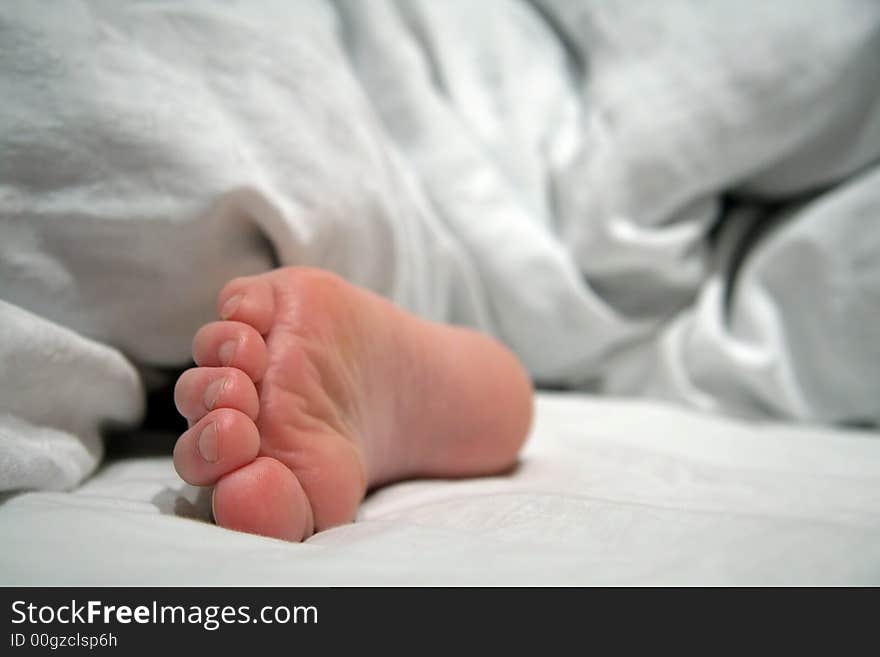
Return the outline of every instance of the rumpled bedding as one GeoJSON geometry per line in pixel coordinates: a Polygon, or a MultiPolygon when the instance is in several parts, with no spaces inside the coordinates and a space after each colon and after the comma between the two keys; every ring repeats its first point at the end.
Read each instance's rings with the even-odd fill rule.
{"type": "Polygon", "coordinates": [[[876,426],[880,416],[880,5],[872,0],[620,3],[603,0],[280,2],[0,2],[0,489],[66,489],[77,485],[100,464],[107,428],[138,425],[147,392],[168,368],[185,368],[194,330],[213,316],[215,294],[227,279],[286,264],[330,269],[424,317],[478,327],[512,346],[539,384],[670,400],[709,412],[807,422],[876,426]]]}
{"type": "Polygon", "coordinates": [[[557,585],[880,585],[880,442],[865,432],[718,417],[652,400],[541,392],[536,397],[536,424],[515,473],[474,479],[407,481],[385,487],[367,496],[354,523],[319,532],[301,544],[225,530],[210,522],[210,492],[184,484],[176,474],[169,455],[110,457],[94,476],[71,492],[35,491],[0,496],[0,583],[11,585],[160,585],[379,586],[557,585]]]}

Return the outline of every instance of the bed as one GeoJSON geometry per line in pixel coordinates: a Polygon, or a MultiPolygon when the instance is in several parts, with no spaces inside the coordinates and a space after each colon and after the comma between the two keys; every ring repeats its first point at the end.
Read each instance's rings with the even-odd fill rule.
{"type": "Polygon", "coordinates": [[[721,419],[655,402],[545,393],[539,395],[536,427],[514,473],[477,480],[404,482],[372,492],[355,523],[322,532],[299,545],[224,530],[209,523],[209,497],[178,480],[167,454],[113,459],[79,489],[66,493],[36,492],[7,495],[0,506],[0,583],[24,585],[258,585],[325,586],[400,585],[867,585],[880,583],[880,442],[875,434],[721,419]]]}
{"type": "Polygon", "coordinates": [[[0,410],[0,584],[527,584],[877,584],[880,573],[880,164],[880,4],[863,0],[765,3],[609,3],[602,0],[376,1],[79,3],[48,9],[40,3],[0,3],[0,410]],[[189,362],[192,334],[215,317],[215,295],[230,278],[300,264],[328,269],[424,318],[474,327],[509,345],[544,391],[539,394],[535,428],[515,472],[477,480],[402,482],[371,493],[356,520],[295,545],[227,531],[210,524],[209,494],[183,484],[172,470],[168,434],[140,435],[164,447],[104,456],[107,433],[134,429],[151,410],[150,394],[189,362]]]}

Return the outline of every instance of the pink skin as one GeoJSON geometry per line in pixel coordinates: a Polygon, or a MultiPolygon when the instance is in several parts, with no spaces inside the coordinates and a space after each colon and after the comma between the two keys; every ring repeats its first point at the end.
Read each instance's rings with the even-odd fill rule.
{"type": "Polygon", "coordinates": [[[362,498],[370,487],[417,476],[454,477],[496,474],[510,467],[527,435],[532,417],[531,383],[515,357],[499,343],[470,330],[423,321],[375,295],[321,270],[287,268],[229,282],[219,295],[217,309],[222,320],[202,326],[192,342],[196,367],[182,374],[175,390],[176,405],[191,427],[178,439],[173,460],[180,476],[193,485],[214,486],[214,515],[218,526],[297,542],[329,527],[352,521],[362,498]]]}

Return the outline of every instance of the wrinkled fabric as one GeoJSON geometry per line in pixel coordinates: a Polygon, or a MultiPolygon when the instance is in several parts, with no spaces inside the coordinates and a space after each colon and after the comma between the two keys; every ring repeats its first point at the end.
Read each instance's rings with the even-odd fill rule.
{"type": "Polygon", "coordinates": [[[186,485],[176,474],[170,456],[114,459],[72,493],[38,491],[0,497],[0,581],[5,585],[66,586],[515,586],[711,586],[873,586],[880,581],[880,443],[868,433],[718,417],[646,399],[620,399],[540,392],[536,397],[535,429],[515,472],[495,477],[399,482],[373,493],[361,504],[356,522],[319,532],[300,544],[222,529],[211,522],[210,491],[186,485]]]}
{"type": "Polygon", "coordinates": [[[478,327],[512,346],[538,383],[669,399],[710,411],[811,422],[876,424],[880,415],[880,354],[876,329],[880,308],[880,4],[867,0],[758,3],[556,1],[338,2],[188,3],[0,3],[0,467],[0,488],[67,488],[79,482],[101,462],[101,435],[108,425],[136,424],[144,411],[145,371],[185,366],[194,330],[213,317],[214,296],[226,280],[284,264],[328,268],[424,317],[478,327]]]}

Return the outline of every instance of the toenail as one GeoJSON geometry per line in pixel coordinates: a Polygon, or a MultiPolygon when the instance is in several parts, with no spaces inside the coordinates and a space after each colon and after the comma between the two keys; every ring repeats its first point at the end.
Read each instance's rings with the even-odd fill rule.
{"type": "Polygon", "coordinates": [[[206,410],[213,410],[226,386],[228,379],[224,378],[220,378],[208,385],[205,391],[203,399],[206,410]]]}
{"type": "Polygon", "coordinates": [[[219,449],[216,426],[212,423],[203,429],[198,439],[198,450],[203,459],[209,463],[213,463],[219,461],[219,449]]]}
{"type": "Polygon", "coordinates": [[[218,355],[222,364],[227,366],[231,364],[237,347],[237,341],[233,340],[230,340],[223,343],[218,350],[218,355]]]}
{"type": "Polygon", "coordinates": [[[226,301],[222,307],[220,313],[221,319],[227,319],[232,316],[239,306],[244,295],[237,294],[226,301]]]}

